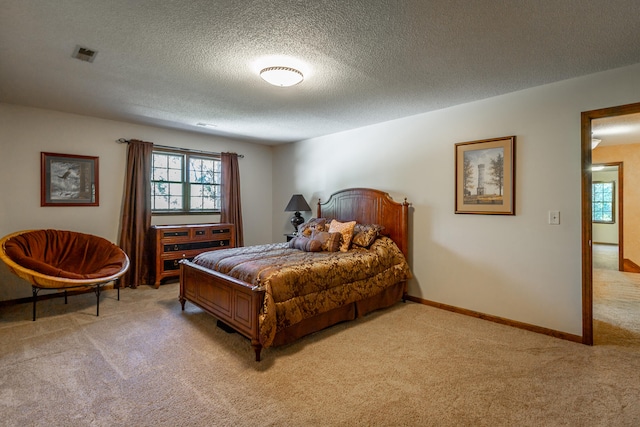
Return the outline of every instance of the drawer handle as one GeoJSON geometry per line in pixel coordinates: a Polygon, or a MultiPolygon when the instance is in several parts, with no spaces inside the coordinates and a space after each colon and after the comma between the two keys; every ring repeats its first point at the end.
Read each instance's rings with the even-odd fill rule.
{"type": "Polygon", "coordinates": [[[179,249],[179,245],[177,244],[174,245],[174,250],[178,251],[177,250],[179,249]]]}
{"type": "Polygon", "coordinates": [[[225,242],[224,241],[220,241],[219,244],[221,246],[225,246],[225,242]]]}

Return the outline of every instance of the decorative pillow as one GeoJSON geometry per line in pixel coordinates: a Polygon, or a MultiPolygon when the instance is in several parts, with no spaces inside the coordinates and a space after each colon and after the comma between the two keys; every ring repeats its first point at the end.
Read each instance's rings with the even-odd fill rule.
{"type": "Polygon", "coordinates": [[[322,243],[317,240],[313,240],[307,237],[303,236],[297,236],[292,239],[289,243],[289,247],[292,248],[297,249],[308,252],[318,252],[322,250],[322,243]]]}
{"type": "Polygon", "coordinates": [[[310,237],[314,230],[321,231],[328,231],[328,227],[326,225],[326,218],[312,218],[298,227],[298,234],[301,236],[310,237]]]}
{"type": "Polygon", "coordinates": [[[337,221],[335,219],[330,222],[329,232],[339,232],[342,236],[342,242],[340,247],[340,251],[345,252],[349,249],[353,235],[353,231],[356,223],[356,221],[352,221],[344,223],[337,221]]]}
{"type": "Polygon", "coordinates": [[[354,228],[354,235],[352,240],[352,244],[362,247],[367,248],[371,245],[379,234],[382,229],[382,226],[375,224],[356,224],[354,228]]]}
{"type": "Polygon", "coordinates": [[[342,237],[341,233],[335,232],[336,233],[331,233],[324,231],[314,231],[311,238],[314,240],[321,242],[321,246],[323,251],[334,252],[339,251],[342,237]]]}

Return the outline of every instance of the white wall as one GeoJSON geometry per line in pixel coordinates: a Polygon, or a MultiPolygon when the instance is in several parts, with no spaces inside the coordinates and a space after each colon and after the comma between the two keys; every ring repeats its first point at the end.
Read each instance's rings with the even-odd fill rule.
{"type": "MultiPolygon", "coordinates": [[[[118,138],[139,139],[163,145],[217,152],[230,151],[244,154],[244,158],[239,160],[245,239],[247,245],[271,242],[271,228],[263,225],[272,223],[271,182],[273,149],[268,146],[187,132],[176,131],[38,109],[0,104],[0,181],[2,185],[0,207],[0,236],[24,229],[49,228],[66,229],[95,234],[117,243],[123,194],[126,156],[126,144],[115,143],[118,138]],[[99,156],[99,207],[40,207],[40,155],[42,151],[48,152],[94,156],[99,156]]],[[[31,288],[27,283],[12,276],[4,264],[0,262],[0,300],[14,299],[31,295],[31,288]]],[[[153,217],[153,224],[217,222],[218,216],[199,216],[179,217],[153,217]]]]}
{"type": "Polygon", "coordinates": [[[292,193],[302,193],[314,207],[318,197],[325,199],[336,190],[352,187],[369,187],[385,190],[400,202],[405,196],[412,204],[412,255],[410,261],[415,278],[409,284],[409,295],[577,335],[582,335],[581,269],[581,147],[580,112],[640,101],[640,63],[633,66],[539,87],[489,99],[275,148],[274,162],[274,240],[288,229],[288,216],[281,211],[292,193]],[[454,143],[516,135],[516,216],[454,215],[454,143]],[[555,227],[547,224],[549,210],[561,210],[561,224],[555,227]]]}
{"type": "Polygon", "coordinates": [[[615,190],[614,217],[615,221],[613,224],[597,223],[592,223],[592,239],[594,243],[618,244],[619,238],[618,234],[619,222],[619,196],[618,171],[595,171],[592,175],[592,179],[594,182],[598,181],[603,182],[614,182],[615,190]]]}

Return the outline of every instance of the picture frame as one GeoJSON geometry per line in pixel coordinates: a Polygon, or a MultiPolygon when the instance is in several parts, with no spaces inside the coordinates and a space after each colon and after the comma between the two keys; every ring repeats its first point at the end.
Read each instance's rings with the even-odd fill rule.
{"type": "Polygon", "coordinates": [[[516,198],[515,185],[515,167],[516,139],[515,135],[497,138],[458,143],[455,144],[455,214],[515,215],[516,198]]]}
{"type": "Polygon", "coordinates": [[[41,152],[41,206],[99,206],[99,157],[41,152]]]}

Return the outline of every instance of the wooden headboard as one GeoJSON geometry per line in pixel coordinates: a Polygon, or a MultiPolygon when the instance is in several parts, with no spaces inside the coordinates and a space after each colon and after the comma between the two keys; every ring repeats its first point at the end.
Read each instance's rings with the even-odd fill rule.
{"type": "Polygon", "coordinates": [[[363,188],[353,188],[340,191],[331,195],[328,201],[324,203],[318,200],[317,218],[335,219],[342,222],[354,220],[362,224],[378,224],[384,226],[383,234],[389,237],[396,243],[407,259],[409,259],[408,248],[409,231],[408,226],[408,218],[409,204],[405,198],[403,203],[396,202],[385,192],[379,190],[363,188]]]}

